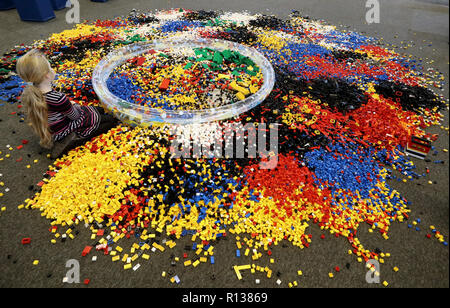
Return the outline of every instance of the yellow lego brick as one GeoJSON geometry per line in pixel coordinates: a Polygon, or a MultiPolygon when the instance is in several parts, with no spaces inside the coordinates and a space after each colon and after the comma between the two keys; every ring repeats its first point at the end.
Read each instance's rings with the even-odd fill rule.
{"type": "Polygon", "coordinates": [[[143,254],[142,257],[143,259],[148,260],[149,260],[150,256],[147,254],[143,254]]]}
{"type": "Polygon", "coordinates": [[[245,265],[237,266],[238,271],[239,270],[246,270],[251,268],[251,266],[249,263],[248,265],[245,265]]]}
{"type": "Polygon", "coordinates": [[[197,267],[200,263],[200,262],[201,261],[197,260],[192,263],[193,267],[197,267]]]}
{"type": "Polygon", "coordinates": [[[201,263],[202,261],[203,263],[207,262],[207,258],[206,257],[202,257],[199,259],[201,263]]]}
{"type": "Polygon", "coordinates": [[[132,264],[130,263],[124,265],[124,270],[130,269],[132,266],[132,264]]]}
{"type": "Polygon", "coordinates": [[[247,89],[243,87],[238,85],[235,81],[234,81],[230,83],[230,87],[237,92],[238,92],[245,96],[250,94],[250,91],[247,89]]]}
{"type": "Polygon", "coordinates": [[[245,99],[245,95],[243,93],[239,92],[236,94],[236,97],[240,100],[244,100],[245,99]]]}
{"type": "Polygon", "coordinates": [[[151,245],[162,252],[166,251],[164,250],[166,249],[162,246],[156,243],[154,243],[151,245]]]}
{"type": "Polygon", "coordinates": [[[122,252],[124,250],[119,246],[117,246],[116,249],[118,252],[122,252]]]}
{"type": "Polygon", "coordinates": [[[39,264],[39,260],[34,260],[33,262],[33,266],[34,264],[35,266],[39,264]]]}
{"type": "Polygon", "coordinates": [[[176,243],[173,241],[169,241],[169,242],[165,244],[171,249],[176,246],[176,243]]]}
{"type": "Polygon", "coordinates": [[[217,78],[220,79],[229,79],[232,78],[228,75],[222,74],[218,74],[217,78]]]}
{"type": "Polygon", "coordinates": [[[192,261],[190,260],[188,260],[184,262],[184,266],[188,266],[192,264],[192,261]]]}
{"type": "Polygon", "coordinates": [[[112,261],[114,262],[119,260],[120,258],[119,254],[118,256],[116,256],[112,257],[112,261]]]}
{"type": "Polygon", "coordinates": [[[301,270],[298,270],[297,273],[300,277],[302,274],[303,274],[301,270]]]}
{"type": "Polygon", "coordinates": [[[239,270],[238,270],[237,266],[234,266],[234,268],[236,275],[239,281],[240,280],[242,279],[242,275],[241,275],[239,270]]]}
{"type": "Polygon", "coordinates": [[[253,94],[257,92],[258,91],[258,87],[252,85],[251,87],[250,85],[250,92],[253,94]]]}
{"type": "MultiPolygon", "coordinates": [[[[238,84],[241,86],[248,88],[249,86],[250,85],[246,82],[242,81],[238,81],[238,84]]],[[[250,67],[249,68],[250,70],[250,67]]]]}

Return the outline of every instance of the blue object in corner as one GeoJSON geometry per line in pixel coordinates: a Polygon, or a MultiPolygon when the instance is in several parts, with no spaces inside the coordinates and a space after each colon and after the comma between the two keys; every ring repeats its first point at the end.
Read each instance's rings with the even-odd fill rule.
{"type": "Polygon", "coordinates": [[[66,6],[67,0],[51,0],[51,5],[52,3],[53,10],[61,10],[65,8],[66,6]]]}
{"type": "Polygon", "coordinates": [[[15,5],[13,1],[11,0],[0,0],[0,10],[5,10],[14,9],[15,7],[15,5]]]}
{"type": "Polygon", "coordinates": [[[44,22],[49,20],[55,18],[55,16],[52,5],[50,0],[13,0],[17,10],[20,17],[23,21],[29,21],[44,22]]]}

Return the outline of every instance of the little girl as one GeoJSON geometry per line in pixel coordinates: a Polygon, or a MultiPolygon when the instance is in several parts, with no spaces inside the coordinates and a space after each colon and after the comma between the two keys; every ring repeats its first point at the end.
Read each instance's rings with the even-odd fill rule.
{"type": "Polygon", "coordinates": [[[51,158],[57,158],[68,150],[81,144],[85,141],[106,132],[118,124],[118,121],[110,115],[106,114],[102,108],[89,106],[82,106],[72,102],[67,98],[65,94],[53,90],[52,85],[56,75],[50,64],[43,53],[37,50],[32,50],[17,60],[17,74],[28,84],[21,95],[21,100],[27,108],[27,120],[34,131],[40,138],[40,145],[45,148],[52,149],[51,158]]]}

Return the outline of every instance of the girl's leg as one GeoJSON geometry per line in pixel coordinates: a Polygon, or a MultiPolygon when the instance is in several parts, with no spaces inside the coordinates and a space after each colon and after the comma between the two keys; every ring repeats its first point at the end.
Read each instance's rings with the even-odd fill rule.
{"type": "Polygon", "coordinates": [[[69,150],[74,148],[73,145],[77,137],[75,133],[76,132],[73,132],[67,136],[63,139],[59,141],[54,142],[54,144],[50,154],[52,159],[55,159],[61,156],[69,151],[69,150]]]}
{"type": "Polygon", "coordinates": [[[106,113],[105,112],[103,108],[96,106],[96,110],[99,112],[100,116],[100,123],[98,128],[87,137],[82,139],[85,140],[89,140],[107,132],[111,129],[117,126],[117,125],[121,122],[111,115],[106,113]]]}
{"type": "Polygon", "coordinates": [[[111,115],[106,113],[101,107],[95,107],[100,115],[100,123],[98,128],[88,136],[84,138],[80,138],[76,137],[75,133],[72,133],[61,141],[57,142],[54,147],[50,156],[54,159],[61,156],[66,153],[70,150],[82,145],[91,139],[107,132],[118,125],[121,122],[115,118],[111,115]]]}

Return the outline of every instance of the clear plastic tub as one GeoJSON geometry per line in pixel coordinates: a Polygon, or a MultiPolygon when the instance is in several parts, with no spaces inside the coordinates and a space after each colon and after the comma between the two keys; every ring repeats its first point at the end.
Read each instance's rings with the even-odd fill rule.
{"type": "Polygon", "coordinates": [[[206,39],[190,40],[177,39],[165,40],[156,40],[129,45],[123,48],[113,51],[100,61],[93,72],[92,81],[93,87],[101,102],[105,107],[114,113],[114,115],[124,122],[134,126],[148,126],[155,122],[160,123],[183,124],[203,123],[208,122],[222,120],[236,116],[255,107],[259,104],[269,95],[273,88],[275,80],[275,74],[272,66],[268,60],[260,53],[256,49],[232,42],[223,40],[204,38],[206,39]],[[152,108],[145,106],[141,106],[124,100],[112,94],[109,90],[106,82],[113,71],[116,67],[121,65],[130,59],[151,50],[161,50],[169,48],[173,46],[179,47],[183,45],[188,48],[198,48],[207,47],[217,50],[222,51],[227,49],[236,51],[252,59],[260,69],[263,75],[263,83],[259,91],[243,100],[233,103],[214,108],[198,110],[168,110],[152,108]]]}

